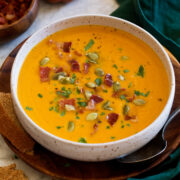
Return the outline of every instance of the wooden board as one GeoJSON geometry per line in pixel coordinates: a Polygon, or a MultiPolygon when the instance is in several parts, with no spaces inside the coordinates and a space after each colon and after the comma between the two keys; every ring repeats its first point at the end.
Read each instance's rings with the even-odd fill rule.
{"type": "MultiPolygon", "coordinates": [[[[168,145],[166,150],[163,154],[153,161],[145,164],[127,165],[119,163],[115,160],[110,161],[93,163],[94,162],[83,162],[71,160],[57,155],[47,150],[41,146],[37,143],[35,147],[35,154],[32,156],[24,154],[20,152],[6,139],[6,141],[9,146],[17,155],[20,158],[34,168],[50,176],[62,179],[71,179],[75,180],[84,179],[88,180],[89,179],[102,179],[106,180],[111,179],[111,180],[120,179],[124,179],[138,175],[151,169],[159,164],[163,161],[177,148],[180,143],[180,136],[179,132],[180,116],[178,116],[168,127],[167,132],[165,136],[168,142],[168,145]]],[[[7,58],[2,66],[0,70],[0,91],[6,92],[10,92],[10,74],[13,62],[16,55],[19,49],[23,43],[22,43],[14,49],[7,58]]],[[[167,50],[169,57],[170,57],[174,67],[176,79],[176,93],[174,102],[173,109],[180,105],[180,65],[172,54],[167,50]]]]}

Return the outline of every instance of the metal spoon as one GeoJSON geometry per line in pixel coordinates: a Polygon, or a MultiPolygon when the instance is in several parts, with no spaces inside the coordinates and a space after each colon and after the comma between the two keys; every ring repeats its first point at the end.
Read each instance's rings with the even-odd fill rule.
{"type": "Polygon", "coordinates": [[[165,131],[170,122],[180,113],[180,107],[178,107],[169,117],[161,131],[156,135],[156,137],[143,147],[140,149],[130,154],[124,155],[117,158],[117,161],[123,163],[135,163],[144,162],[150,160],[151,160],[164,152],[167,146],[167,142],[164,137],[165,131]]]}

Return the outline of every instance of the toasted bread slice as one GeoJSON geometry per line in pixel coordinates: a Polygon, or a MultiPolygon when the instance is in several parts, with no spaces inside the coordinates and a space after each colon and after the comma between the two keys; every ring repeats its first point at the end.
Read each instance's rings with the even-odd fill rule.
{"type": "Polygon", "coordinates": [[[0,133],[5,137],[20,151],[24,153],[32,154],[35,143],[35,142],[24,130],[18,120],[16,116],[14,111],[12,102],[11,95],[10,93],[6,93],[0,92],[0,133]]]}
{"type": "Polygon", "coordinates": [[[16,170],[16,166],[15,164],[11,164],[11,165],[3,167],[0,167],[0,179],[3,180],[28,180],[28,179],[24,174],[22,170],[16,170]]]}

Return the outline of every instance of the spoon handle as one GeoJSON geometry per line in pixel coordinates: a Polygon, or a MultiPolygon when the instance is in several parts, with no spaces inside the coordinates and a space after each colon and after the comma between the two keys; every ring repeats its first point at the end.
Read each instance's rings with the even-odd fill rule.
{"type": "Polygon", "coordinates": [[[166,129],[169,124],[174,118],[176,116],[180,113],[180,107],[178,107],[173,111],[174,112],[170,114],[169,117],[162,130],[162,136],[164,140],[164,133],[166,129]]]}

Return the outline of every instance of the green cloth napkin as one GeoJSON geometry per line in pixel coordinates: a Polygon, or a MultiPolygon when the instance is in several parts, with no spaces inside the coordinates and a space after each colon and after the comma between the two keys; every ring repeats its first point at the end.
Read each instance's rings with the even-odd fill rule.
{"type": "MultiPolygon", "coordinates": [[[[180,62],[180,0],[118,0],[120,7],[110,15],[125,19],[134,23],[140,26],[150,32],[155,38],[159,40],[162,45],[163,45],[174,54],[180,62]]],[[[180,178],[180,146],[176,151],[169,156],[167,160],[156,167],[150,171],[138,177],[134,178],[128,178],[128,180],[167,180],[176,179],[180,178]]]]}
{"type": "Polygon", "coordinates": [[[142,27],[148,31],[157,39],[169,50],[173,53],[173,54],[178,60],[180,63],[180,0],[116,0],[120,3],[120,7],[110,15],[120,17],[124,19],[128,20],[142,27]]]}

